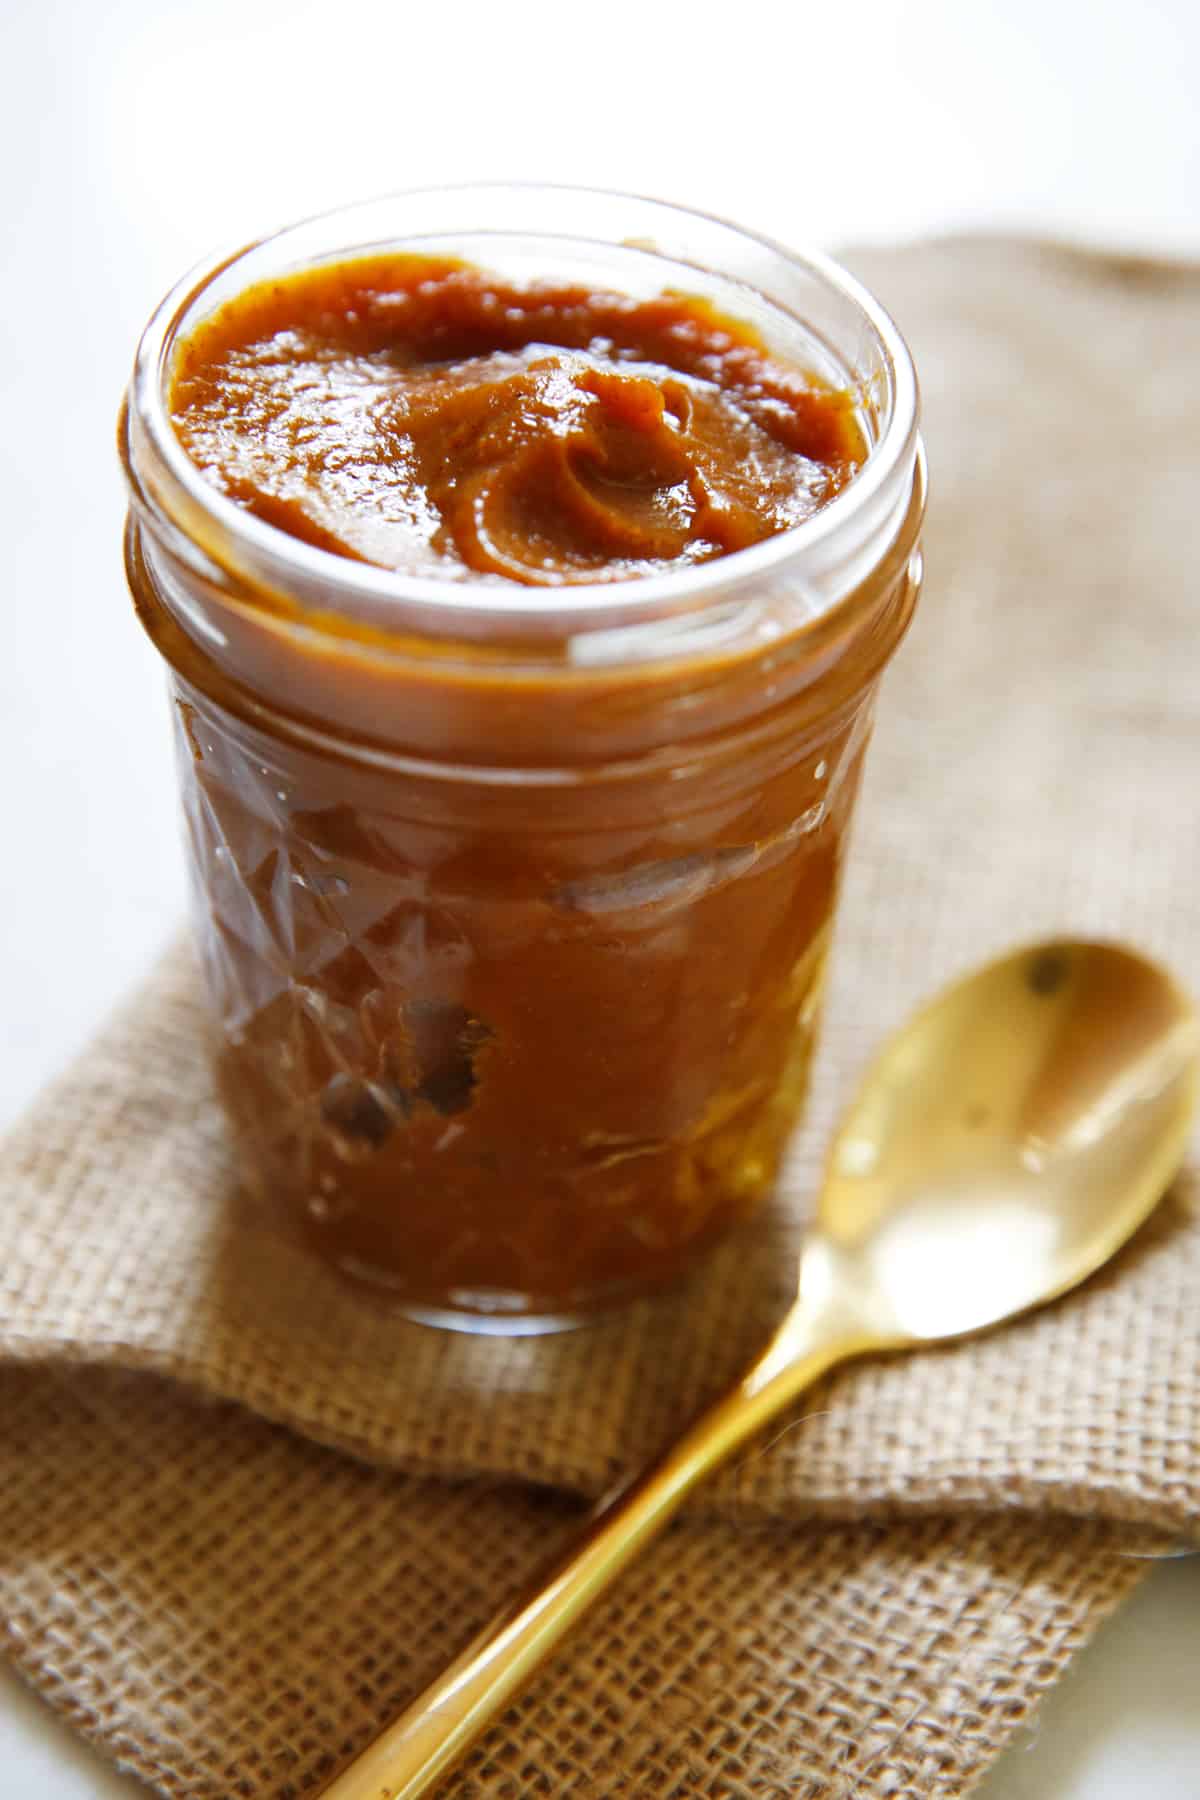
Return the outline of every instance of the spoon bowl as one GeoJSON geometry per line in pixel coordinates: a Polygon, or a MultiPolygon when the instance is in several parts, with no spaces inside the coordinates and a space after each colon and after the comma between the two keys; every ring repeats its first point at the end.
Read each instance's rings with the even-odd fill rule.
{"type": "Polygon", "coordinates": [[[813,1235],[801,1259],[800,1302],[810,1308],[836,1296],[880,1346],[933,1341],[977,1331],[1065,1292],[1101,1267],[1152,1211],[1182,1159],[1196,1098],[1200,1032],[1191,1003],[1164,970],[1117,944],[1064,942],[1039,946],[997,960],[949,989],[914,1017],[878,1054],[831,1147],[813,1235]]]}
{"type": "Polygon", "coordinates": [[[993,963],[943,993],[884,1046],[834,1140],[813,1228],[801,1258],[797,1300],[758,1359],[733,1387],[652,1464],[602,1503],[577,1544],[467,1646],[452,1666],[326,1788],[323,1800],[414,1800],[427,1793],[551,1652],[583,1611],[664,1526],[692,1490],[830,1368],[857,1355],[918,1346],[979,1331],[1058,1296],[1098,1270],[1145,1220],[1181,1164],[1196,1098],[1200,1027],[1189,1001],[1164,971],[1120,945],[1065,941],[1031,947],[993,963]]]}

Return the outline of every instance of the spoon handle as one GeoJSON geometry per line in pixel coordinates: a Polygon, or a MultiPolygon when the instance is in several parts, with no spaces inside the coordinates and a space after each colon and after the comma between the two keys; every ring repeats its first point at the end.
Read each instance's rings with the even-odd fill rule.
{"type": "Polygon", "coordinates": [[[788,1317],[768,1348],[730,1393],[702,1414],[673,1446],[598,1505],[578,1540],[531,1587],[478,1634],[451,1665],[323,1791],[319,1800],[417,1800],[455,1763],[560,1642],[575,1621],[667,1523],[691,1490],[752,1437],[766,1422],[834,1364],[871,1347],[822,1314],[806,1318],[798,1307],[788,1317]]]}

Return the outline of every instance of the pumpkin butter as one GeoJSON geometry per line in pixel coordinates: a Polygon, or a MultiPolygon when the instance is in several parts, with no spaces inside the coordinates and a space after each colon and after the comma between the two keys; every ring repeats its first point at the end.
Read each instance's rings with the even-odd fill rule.
{"type": "Polygon", "coordinates": [[[138,612],[171,666],[201,950],[218,1025],[217,1071],[251,1185],[339,1269],[423,1317],[519,1329],[561,1321],[670,1279],[769,1193],[804,1092],[834,903],[877,674],[912,610],[908,563],[921,507],[864,585],[871,626],[810,631],[776,623],[768,597],[741,607],[754,630],[681,632],[630,656],[580,652],[558,609],[733,556],[803,524],[855,481],[871,437],[861,398],[783,360],[741,320],[677,291],[646,298],[566,282],[505,280],[462,261],[395,253],[317,263],[249,286],[178,335],[163,383],[169,425],[235,533],[242,518],[305,547],[307,587],[293,595],[195,573],[145,504],[130,525],[128,567],[138,612]],[[312,571],[384,571],[495,610],[495,632],[422,631],[410,612],[343,613],[312,571]],[[507,595],[544,612],[544,643],[505,638],[507,595]]]}
{"type": "Polygon", "coordinates": [[[458,263],[394,257],[325,267],[244,293],[182,346],[169,397],[176,431],[204,474],[248,512],[318,547],[388,568],[465,579],[486,576],[550,587],[660,573],[751,545],[803,521],[846,483],[866,448],[851,399],[768,357],[753,333],[699,301],[673,295],[645,301],[577,287],[507,285],[458,263]]]}

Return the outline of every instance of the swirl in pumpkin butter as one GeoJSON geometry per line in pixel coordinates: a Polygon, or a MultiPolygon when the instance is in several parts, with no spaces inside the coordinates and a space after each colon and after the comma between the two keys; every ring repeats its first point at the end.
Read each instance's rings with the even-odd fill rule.
{"type": "Polygon", "coordinates": [[[243,294],[203,325],[183,347],[171,391],[174,425],[189,454],[211,480],[248,511],[315,546],[389,568],[464,579],[497,578],[544,586],[624,579],[676,569],[746,547],[802,522],[844,486],[865,454],[852,399],[771,358],[751,331],[696,299],[672,296],[641,300],[581,288],[506,285],[464,265],[394,257],[327,267],[243,294]]]}

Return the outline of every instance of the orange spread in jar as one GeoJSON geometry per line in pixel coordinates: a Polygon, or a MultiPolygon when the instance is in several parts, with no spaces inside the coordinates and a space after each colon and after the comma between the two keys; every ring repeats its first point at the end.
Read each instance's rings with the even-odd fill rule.
{"type": "MultiPolygon", "coordinates": [[[[784,679],[764,712],[758,654],[636,671],[522,668],[516,679],[485,656],[428,657],[321,629],[277,639],[231,607],[217,649],[189,636],[157,595],[134,544],[129,570],[138,608],[173,667],[203,952],[222,1021],[221,1082],[256,1183],[283,1201],[327,1259],[412,1305],[551,1314],[666,1280],[768,1191],[803,1092],[835,887],[866,734],[868,671],[846,656],[833,673],[784,679]],[[387,756],[419,731],[460,771],[452,779],[387,756]],[[646,760],[618,777],[591,749],[618,728],[646,760]],[[251,653],[273,677],[272,714],[246,700],[251,653]],[[770,728],[738,740],[750,693],[770,728]],[[506,781],[480,775],[485,756],[527,771],[506,781]]],[[[245,291],[202,322],[178,349],[168,397],[177,436],[206,478],[255,518],[338,556],[448,581],[555,589],[687,568],[796,526],[841,491],[867,453],[853,398],[771,356],[752,330],[699,300],[503,282],[461,263],[393,255],[318,266],[245,291]]]]}

